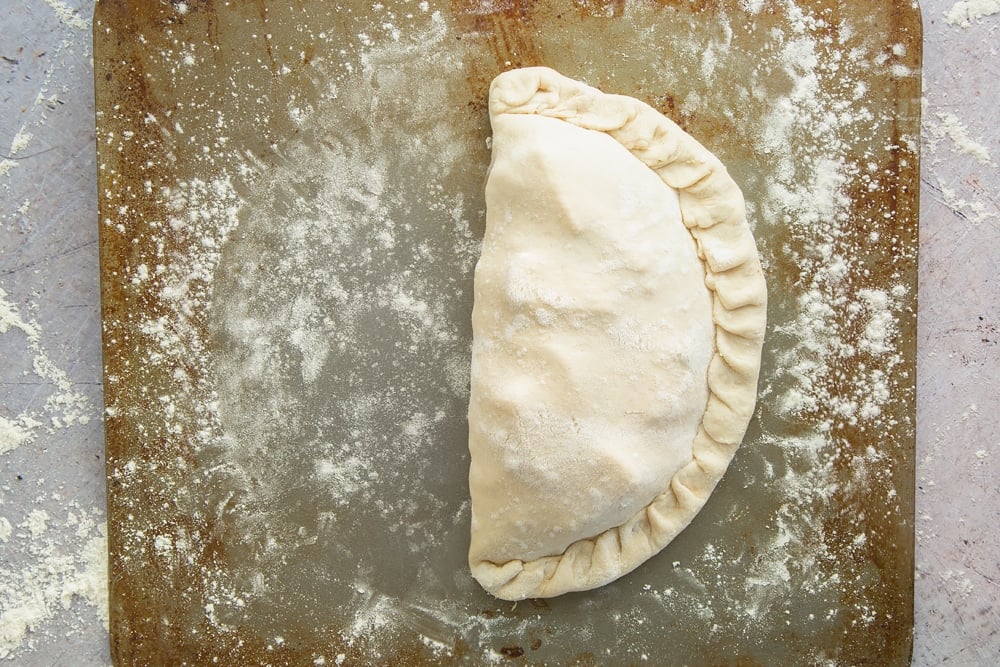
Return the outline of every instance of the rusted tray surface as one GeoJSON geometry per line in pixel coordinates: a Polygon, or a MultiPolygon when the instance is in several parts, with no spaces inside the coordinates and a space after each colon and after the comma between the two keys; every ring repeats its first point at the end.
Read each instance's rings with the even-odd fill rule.
{"type": "Polygon", "coordinates": [[[716,2],[326,2],[100,1],[95,22],[109,486],[113,655],[117,664],[673,664],[908,664],[912,622],[914,381],[920,37],[919,12],[910,2],[720,0],[716,2]],[[482,188],[489,160],[486,91],[492,76],[508,67],[546,64],[601,88],[642,98],[669,115],[721,157],[744,188],[770,285],[770,319],[757,416],[728,474],[696,522],[660,555],[624,579],[597,591],[511,605],[484,594],[467,573],[468,518],[466,412],[472,275],[484,218],[482,188]]]}

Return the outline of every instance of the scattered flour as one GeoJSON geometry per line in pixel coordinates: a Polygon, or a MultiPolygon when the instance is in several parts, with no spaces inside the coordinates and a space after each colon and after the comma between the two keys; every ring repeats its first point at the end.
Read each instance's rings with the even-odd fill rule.
{"type": "Polygon", "coordinates": [[[27,147],[34,135],[23,127],[13,136],[7,155],[0,159],[0,176],[6,175],[13,169],[18,166],[18,162],[13,158],[27,147]]]}
{"type": "Polygon", "coordinates": [[[960,0],[954,4],[950,10],[946,13],[945,18],[948,23],[955,26],[968,27],[975,21],[990,16],[1000,13],[1000,0],[960,0]]]}
{"type": "Polygon", "coordinates": [[[950,111],[939,111],[933,108],[925,97],[922,101],[922,137],[926,147],[925,152],[928,156],[924,161],[926,175],[924,181],[931,196],[950,209],[960,218],[974,224],[979,224],[1000,219],[1000,210],[992,199],[974,185],[977,179],[963,179],[959,182],[945,181],[936,167],[942,163],[951,160],[955,155],[972,157],[979,166],[991,168],[994,164],[992,155],[984,144],[973,137],[957,115],[950,111]],[[953,150],[945,151],[940,147],[946,140],[953,150]]]}
{"type": "MultiPolygon", "coordinates": [[[[39,389],[34,403],[41,403],[41,409],[29,407],[14,417],[0,415],[0,454],[32,441],[37,431],[44,428],[50,432],[76,424],[88,424],[93,413],[93,406],[85,394],[75,388],[65,372],[54,363],[42,345],[41,331],[36,323],[22,318],[16,305],[7,300],[7,292],[0,287],[0,336],[15,336],[15,331],[23,336],[23,343],[26,347],[26,355],[31,357],[31,371],[24,370],[22,375],[34,375],[39,382],[39,389]]],[[[12,366],[4,370],[9,373],[15,370],[12,366]]]]}
{"type": "Polygon", "coordinates": [[[45,627],[56,615],[72,608],[79,614],[78,600],[90,605],[106,628],[108,623],[107,580],[107,542],[105,525],[99,512],[82,508],[73,502],[67,503],[57,496],[38,500],[59,510],[32,509],[19,523],[12,525],[7,518],[0,519],[0,549],[16,551],[25,560],[17,567],[0,558],[0,659],[13,659],[24,650],[30,650],[39,642],[47,641],[49,637],[45,627]]]}
{"type": "MultiPolygon", "coordinates": [[[[6,516],[0,518],[0,658],[15,658],[47,638],[47,624],[60,612],[71,608],[75,599],[80,598],[93,605],[107,627],[107,548],[101,511],[84,509],[74,503],[64,504],[58,494],[36,500],[36,506],[15,524],[5,496],[13,490],[6,485],[0,489],[0,507],[6,516]],[[17,554],[10,559],[7,553],[17,554]]],[[[22,369],[20,380],[27,378],[38,387],[35,400],[16,416],[0,416],[0,459],[19,447],[32,445],[38,438],[69,427],[88,423],[94,410],[89,400],[51,359],[42,345],[43,333],[37,323],[21,316],[16,305],[10,302],[5,291],[0,287],[0,342],[15,361],[20,355],[30,360],[30,369],[22,369]]],[[[17,490],[19,503],[26,492],[22,487],[17,490]]],[[[17,371],[16,365],[2,371],[17,371]]],[[[0,412],[7,407],[0,403],[0,412]]]]}
{"type": "Polygon", "coordinates": [[[79,14],[78,10],[71,7],[62,0],[45,0],[45,3],[54,11],[61,22],[70,27],[79,30],[89,30],[91,26],[91,22],[79,14]]]}
{"type": "Polygon", "coordinates": [[[23,128],[13,137],[10,150],[10,155],[13,156],[23,151],[29,145],[31,140],[33,137],[32,133],[25,131],[23,128]]]}
{"type": "Polygon", "coordinates": [[[31,416],[21,414],[15,422],[4,417],[0,417],[0,455],[30,441],[34,436],[34,430],[42,424],[29,417],[31,416]]]}
{"type": "Polygon", "coordinates": [[[929,138],[934,148],[941,140],[948,138],[959,152],[972,156],[983,166],[991,166],[993,162],[988,150],[985,146],[971,138],[967,129],[961,122],[956,114],[949,112],[939,112],[935,114],[938,121],[936,124],[929,120],[925,125],[929,133],[929,138]]]}

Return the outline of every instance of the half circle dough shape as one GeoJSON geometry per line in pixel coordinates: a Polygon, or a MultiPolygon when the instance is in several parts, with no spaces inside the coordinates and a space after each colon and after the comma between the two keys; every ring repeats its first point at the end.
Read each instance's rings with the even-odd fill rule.
{"type": "Polygon", "coordinates": [[[527,68],[503,73],[491,84],[489,105],[493,134],[493,156],[486,188],[487,225],[482,254],[476,268],[470,407],[472,527],[469,561],[473,576],[491,593],[509,601],[599,587],[627,573],[657,553],[685,527],[706,502],[740,444],[754,408],[766,314],[766,287],[740,190],[719,160],[670,120],[634,98],[606,94],[545,68],[527,68]]]}

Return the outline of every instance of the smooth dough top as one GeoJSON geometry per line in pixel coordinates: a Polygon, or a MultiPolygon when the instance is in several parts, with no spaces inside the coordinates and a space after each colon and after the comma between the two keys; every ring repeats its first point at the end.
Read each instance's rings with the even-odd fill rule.
{"type": "Polygon", "coordinates": [[[473,575],[491,593],[507,600],[549,596],[600,586],[630,571],[664,547],[702,507],[739,446],[753,410],[765,322],[766,291],[741,192],[719,161],[676,125],[639,100],[600,92],[546,68],[527,68],[499,75],[489,91],[494,153],[487,186],[487,231],[476,272],[470,424],[472,531],[469,559],[473,575]]]}

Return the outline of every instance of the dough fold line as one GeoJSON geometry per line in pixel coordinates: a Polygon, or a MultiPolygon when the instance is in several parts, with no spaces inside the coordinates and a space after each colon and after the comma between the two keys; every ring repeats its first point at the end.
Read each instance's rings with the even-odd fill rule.
{"type": "Polygon", "coordinates": [[[475,577],[493,595],[510,600],[549,596],[597,587],[629,572],[660,551],[686,527],[708,499],[740,445],[755,406],[761,352],[766,323],[766,288],[755,243],[746,220],[743,195],[720,160],[678,126],[648,105],[630,97],[606,94],[542,66],[509,71],[498,76],[491,85],[489,106],[491,117],[504,113],[533,114],[557,118],[586,129],[604,132],[620,143],[678,193],[683,222],[695,240],[706,271],[705,283],[712,296],[716,351],[709,365],[709,396],[701,424],[692,444],[692,460],[675,474],[666,489],[624,523],[591,538],[575,541],[561,554],[524,561],[470,563],[475,577]]]}

